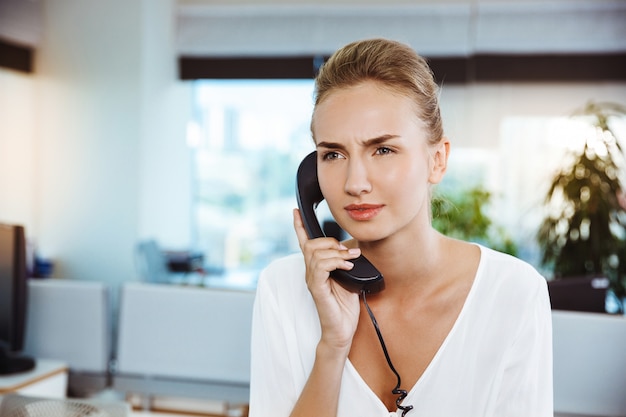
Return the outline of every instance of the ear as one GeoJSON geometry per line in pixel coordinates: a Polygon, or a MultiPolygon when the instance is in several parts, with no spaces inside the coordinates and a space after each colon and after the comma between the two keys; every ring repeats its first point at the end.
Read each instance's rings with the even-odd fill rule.
{"type": "Polygon", "coordinates": [[[442,180],[447,169],[448,158],[450,150],[450,142],[446,137],[442,137],[437,145],[433,149],[435,150],[432,154],[432,164],[430,168],[429,182],[432,184],[437,184],[442,180]]]}

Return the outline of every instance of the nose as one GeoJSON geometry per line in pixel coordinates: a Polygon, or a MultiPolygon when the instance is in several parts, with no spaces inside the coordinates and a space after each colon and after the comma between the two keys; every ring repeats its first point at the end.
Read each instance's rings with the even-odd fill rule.
{"type": "Polygon", "coordinates": [[[350,195],[357,196],[371,191],[372,187],[369,177],[369,173],[366,164],[357,159],[350,159],[347,165],[347,173],[344,186],[345,192],[350,195]]]}

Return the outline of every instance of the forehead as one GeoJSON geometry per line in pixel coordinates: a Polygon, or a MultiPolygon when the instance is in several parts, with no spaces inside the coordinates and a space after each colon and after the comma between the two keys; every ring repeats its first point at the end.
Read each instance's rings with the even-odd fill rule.
{"type": "Polygon", "coordinates": [[[398,86],[389,85],[381,81],[370,79],[365,79],[354,84],[334,88],[328,91],[316,108],[320,107],[329,101],[337,100],[337,97],[345,97],[369,95],[388,96],[394,96],[398,98],[402,97],[407,99],[411,98],[409,91],[404,91],[398,86]]]}
{"type": "Polygon", "coordinates": [[[338,89],[327,95],[323,101],[316,106],[312,119],[311,128],[316,141],[319,136],[336,135],[349,133],[356,134],[361,131],[366,135],[389,133],[380,131],[385,129],[400,130],[406,128],[410,125],[424,125],[418,118],[415,103],[407,94],[400,93],[396,90],[374,81],[366,81],[353,86],[338,89]]]}

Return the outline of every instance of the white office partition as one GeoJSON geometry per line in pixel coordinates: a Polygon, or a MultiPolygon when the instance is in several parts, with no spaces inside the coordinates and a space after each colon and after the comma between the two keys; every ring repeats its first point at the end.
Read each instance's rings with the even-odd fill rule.
{"type": "Polygon", "coordinates": [[[27,328],[25,342],[25,352],[37,358],[41,358],[61,360],[69,365],[71,371],[96,373],[100,374],[108,372],[111,346],[110,291],[105,284],[96,282],[60,279],[44,279],[40,280],[30,279],[28,288],[27,328]]]}
{"type": "Polygon", "coordinates": [[[180,380],[196,380],[222,383],[248,385],[250,376],[250,339],[254,291],[235,291],[163,284],[128,283],[122,286],[117,355],[117,374],[122,375],[131,375],[158,378],[170,378],[180,380]]]}
{"type": "Polygon", "coordinates": [[[554,403],[556,415],[599,416],[626,416],[626,317],[597,313],[589,313],[553,310],[553,321],[554,365],[554,403]]]}

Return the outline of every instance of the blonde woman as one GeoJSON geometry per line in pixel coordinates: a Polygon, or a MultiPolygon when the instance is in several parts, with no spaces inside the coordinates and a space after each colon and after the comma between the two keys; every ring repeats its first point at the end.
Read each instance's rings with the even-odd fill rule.
{"type": "Polygon", "coordinates": [[[352,238],[344,243],[329,237],[308,239],[299,211],[294,209],[294,227],[303,253],[283,258],[266,267],[259,280],[253,322],[250,417],[312,416],[367,417],[386,416],[463,417],[552,416],[552,372],[551,317],[546,281],[527,263],[483,246],[446,237],[431,227],[430,188],[441,181],[446,171],[451,142],[444,136],[438,101],[438,89],[426,61],[404,44],[385,39],[372,39],[352,43],[338,50],[322,67],[316,79],[316,94],[311,129],[317,155],[317,170],[320,188],[336,221],[352,238]],[[371,294],[348,291],[329,276],[336,269],[350,270],[354,259],[363,253],[384,276],[385,289],[371,294]]]}

